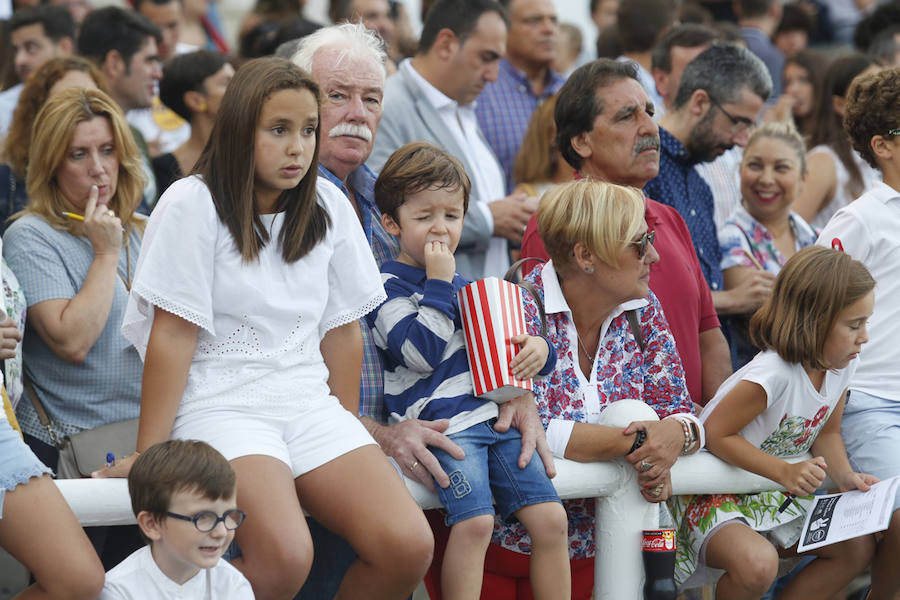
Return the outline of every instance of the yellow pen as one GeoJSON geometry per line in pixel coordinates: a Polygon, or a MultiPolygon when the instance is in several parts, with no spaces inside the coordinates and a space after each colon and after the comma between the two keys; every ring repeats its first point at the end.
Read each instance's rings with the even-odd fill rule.
{"type": "Polygon", "coordinates": [[[74,220],[81,221],[83,222],[85,220],[84,216],[74,213],[66,211],[63,211],[62,214],[63,216],[74,220]]]}

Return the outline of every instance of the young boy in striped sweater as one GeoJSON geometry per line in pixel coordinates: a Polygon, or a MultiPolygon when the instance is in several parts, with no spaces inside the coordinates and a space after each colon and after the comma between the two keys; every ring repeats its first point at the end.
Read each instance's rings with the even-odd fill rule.
{"type": "MultiPolygon", "coordinates": [[[[386,262],[381,269],[387,300],[368,317],[376,343],[383,352],[385,364],[385,402],[392,422],[410,419],[450,420],[446,435],[466,452],[464,459],[456,459],[440,448],[430,448],[451,480],[449,488],[437,488],[451,530],[442,569],[443,598],[479,598],[484,558],[494,526],[492,493],[502,518],[517,517],[528,530],[532,541],[531,580],[535,598],[568,598],[570,593],[566,514],[537,454],[523,470],[518,467],[522,436],[513,429],[501,434],[491,427],[499,414],[496,403],[475,397],[455,293],[470,282],[456,273],[453,253],[459,243],[471,185],[458,159],[427,143],[410,143],[397,150],[385,163],[374,189],[385,230],[399,239],[401,251],[396,261],[386,262]]],[[[524,379],[551,372],[557,360],[552,346],[541,336],[520,335],[510,339],[523,347],[510,364],[516,378],[524,379]]]]}

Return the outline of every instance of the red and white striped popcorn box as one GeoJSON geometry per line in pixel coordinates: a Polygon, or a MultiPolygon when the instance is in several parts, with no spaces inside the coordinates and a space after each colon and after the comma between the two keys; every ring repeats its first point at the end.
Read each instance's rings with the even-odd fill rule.
{"type": "Polygon", "coordinates": [[[532,389],[532,380],[515,379],[509,365],[520,349],[510,342],[511,337],[526,333],[523,307],[520,287],[508,281],[493,277],[473,282],[459,290],[458,295],[462,324],[475,395],[501,404],[532,389]]]}

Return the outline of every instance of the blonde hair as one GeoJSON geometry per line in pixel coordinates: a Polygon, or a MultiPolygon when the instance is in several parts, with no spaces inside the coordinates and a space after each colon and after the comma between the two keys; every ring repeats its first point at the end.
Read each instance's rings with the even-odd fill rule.
{"type": "Polygon", "coordinates": [[[617,185],[592,179],[582,179],[556,186],[544,194],[537,209],[538,231],[549,255],[560,272],[572,266],[574,245],[579,242],[608,266],[615,268],[619,267],[619,256],[628,246],[639,232],[644,221],[645,205],[643,194],[635,188],[617,185]]]}
{"type": "Polygon", "coordinates": [[[114,101],[102,91],[77,88],[71,88],[49,99],[38,113],[34,126],[27,168],[27,189],[29,201],[25,209],[13,217],[16,218],[25,214],[36,214],[45,219],[52,227],[74,233],[78,223],[60,214],[68,209],[56,179],[57,171],[67,156],[77,125],[100,117],[108,119],[113,135],[115,150],[119,165],[116,190],[108,205],[124,223],[142,230],[146,220],[134,212],[141,200],[145,178],[140,153],[123,114],[114,101]]]}
{"type": "Polygon", "coordinates": [[[864,265],[843,252],[819,246],[809,246],[794,254],[779,272],[771,295],[750,320],[750,337],[753,344],[762,349],[773,349],[785,361],[800,364],[807,368],[820,370],[828,368],[824,356],[824,346],[829,333],[841,311],[874,290],[875,281],[864,265]]]}
{"type": "MultiPolygon", "coordinates": [[[[788,121],[775,121],[766,123],[754,129],[749,137],[748,141],[744,148],[749,148],[757,141],[761,139],[774,139],[779,140],[787,144],[796,154],[799,161],[801,175],[805,175],[807,171],[806,160],[806,145],[802,136],[792,122],[788,121]]],[[[746,151],[744,155],[746,158],[746,151]]]]}

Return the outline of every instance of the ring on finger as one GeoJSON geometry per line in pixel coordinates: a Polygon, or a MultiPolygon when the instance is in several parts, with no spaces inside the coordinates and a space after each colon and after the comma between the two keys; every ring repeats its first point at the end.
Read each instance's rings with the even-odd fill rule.
{"type": "Polygon", "coordinates": [[[664,488],[664,484],[661,483],[656,486],[652,489],[651,494],[655,497],[656,497],[660,496],[664,488]]]}
{"type": "Polygon", "coordinates": [[[644,473],[648,471],[653,468],[653,465],[645,460],[642,460],[641,464],[640,465],[640,472],[644,473]]]}
{"type": "Polygon", "coordinates": [[[419,465],[419,461],[415,461],[409,466],[409,470],[412,471],[419,465]]]}
{"type": "Polygon", "coordinates": [[[106,213],[109,216],[115,216],[115,212],[114,211],[110,209],[111,210],[107,210],[106,213]]]}

